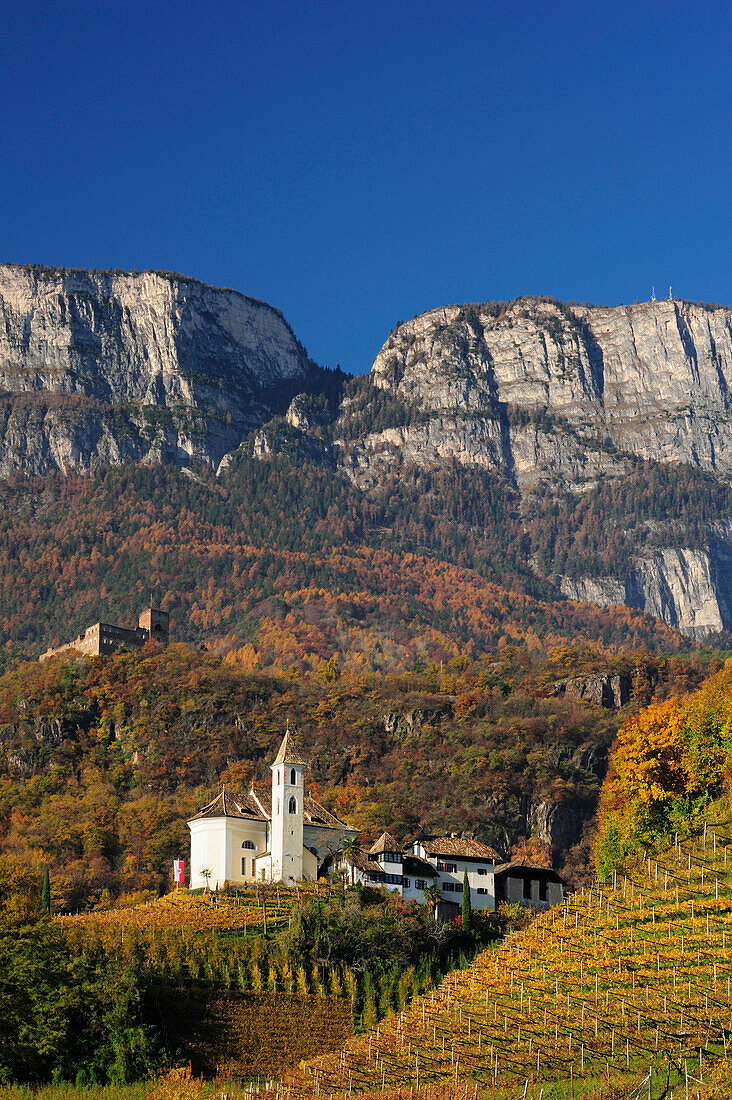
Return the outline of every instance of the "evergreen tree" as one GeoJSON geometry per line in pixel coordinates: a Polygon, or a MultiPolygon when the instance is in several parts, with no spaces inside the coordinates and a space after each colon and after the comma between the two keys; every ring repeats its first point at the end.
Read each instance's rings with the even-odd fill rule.
{"type": "Polygon", "coordinates": [[[41,912],[50,916],[51,910],[51,901],[50,878],[50,874],[47,866],[44,870],[41,899],[41,912]]]}
{"type": "Polygon", "coordinates": [[[472,910],[470,890],[467,868],[464,872],[462,891],[462,928],[464,933],[469,933],[471,929],[472,910]]]}
{"type": "Polygon", "coordinates": [[[309,988],[307,976],[304,966],[302,964],[298,966],[296,973],[296,992],[302,996],[309,994],[309,988]]]}

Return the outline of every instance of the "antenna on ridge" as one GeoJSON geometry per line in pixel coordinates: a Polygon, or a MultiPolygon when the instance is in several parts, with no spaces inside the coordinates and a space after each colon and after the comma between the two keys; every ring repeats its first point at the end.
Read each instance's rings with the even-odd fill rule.
{"type": "Polygon", "coordinates": [[[673,297],[672,292],[672,288],[673,287],[669,286],[669,293],[668,297],[670,301],[673,297]]]}
{"type": "Polygon", "coordinates": [[[651,301],[654,302],[656,301],[655,290],[655,286],[653,286],[652,289],[651,301]]]}

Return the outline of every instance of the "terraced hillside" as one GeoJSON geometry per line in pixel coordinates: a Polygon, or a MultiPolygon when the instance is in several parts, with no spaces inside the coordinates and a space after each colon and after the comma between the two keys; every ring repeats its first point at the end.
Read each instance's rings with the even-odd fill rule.
{"type": "Polygon", "coordinates": [[[611,879],[579,893],[537,919],[528,929],[510,935],[497,950],[484,951],[468,969],[454,972],[436,989],[369,1033],[352,1039],[341,1053],[312,1061],[289,1083],[294,1094],[323,1095],[379,1089],[415,1088],[446,1083],[476,1087],[487,1096],[599,1096],[642,1095],[652,1098],[703,1094],[727,1049],[730,1025],[732,926],[732,831],[729,824],[708,826],[695,843],[678,843],[662,858],[635,859],[611,879]]]}

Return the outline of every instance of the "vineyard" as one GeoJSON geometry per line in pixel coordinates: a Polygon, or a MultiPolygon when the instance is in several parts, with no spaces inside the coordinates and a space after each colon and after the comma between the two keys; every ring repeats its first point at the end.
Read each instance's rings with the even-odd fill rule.
{"type": "MultiPolygon", "coordinates": [[[[466,962],[461,949],[476,950],[461,940],[455,928],[439,947],[419,941],[411,959],[367,949],[366,957],[325,954],[320,943],[321,934],[330,939],[326,924],[341,921],[341,910],[329,912],[328,906],[348,905],[344,892],[323,883],[287,887],[262,883],[217,894],[188,892],[174,893],[149,903],[129,908],[55,917],[55,922],[72,951],[127,964],[149,975],[156,986],[227,991],[233,996],[259,994],[265,999],[280,994],[304,998],[328,999],[336,1016],[345,1004],[357,1030],[367,1029],[394,1010],[402,1010],[416,994],[438,985],[444,972],[466,962]],[[307,950],[288,933],[309,916],[299,934],[305,938],[307,950]]],[[[386,908],[380,898],[372,913],[386,908]]],[[[401,909],[392,916],[399,922],[404,919],[401,909]]],[[[376,935],[389,937],[388,925],[376,935]]],[[[359,911],[361,902],[353,898],[352,905],[359,911]]]]}
{"type": "Polygon", "coordinates": [[[123,961],[141,963],[160,978],[170,981],[196,982],[255,993],[278,992],[357,998],[357,978],[345,967],[307,969],[297,965],[286,955],[269,954],[265,937],[287,928],[294,908],[307,898],[329,898],[336,891],[324,884],[302,884],[292,888],[277,885],[257,884],[228,894],[183,892],[170,894],[151,902],[126,909],[58,916],[56,920],[73,950],[98,952],[123,961]]]}
{"type": "Polygon", "coordinates": [[[309,897],[328,897],[336,891],[326,883],[300,884],[295,887],[257,883],[249,887],[243,886],[235,891],[214,893],[174,892],[153,901],[131,907],[57,916],[56,920],[72,939],[99,939],[104,941],[116,936],[121,937],[126,930],[142,933],[172,930],[195,932],[273,932],[288,921],[294,905],[309,897]]]}
{"type": "Polygon", "coordinates": [[[732,838],[720,827],[709,826],[695,844],[677,843],[664,858],[636,859],[610,880],[574,895],[564,905],[539,917],[527,930],[508,937],[499,949],[484,951],[469,968],[450,974],[439,989],[421,997],[368,1033],[351,1040],[340,1053],[312,1061],[287,1084],[292,1094],[323,1096],[346,1092],[427,1087],[447,1082],[478,1088],[487,1095],[538,1097],[577,1095],[625,1095],[660,1096],[697,1097],[727,1051],[730,1020],[732,937],[732,838]]]}

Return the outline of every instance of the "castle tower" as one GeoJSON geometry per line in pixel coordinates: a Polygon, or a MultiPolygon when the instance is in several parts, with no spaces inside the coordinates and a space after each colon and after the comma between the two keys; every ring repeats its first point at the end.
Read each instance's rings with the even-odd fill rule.
{"type": "Polygon", "coordinates": [[[138,626],[147,631],[149,638],[157,641],[166,647],[169,643],[169,613],[151,606],[139,614],[138,626]]]}
{"type": "Polygon", "coordinates": [[[272,767],[272,797],[270,850],[271,854],[272,881],[281,881],[288,886],[303,879],[303,868],[304,775],[306,761],[298,749],[294,736],[288,727],[272,767]]]}

